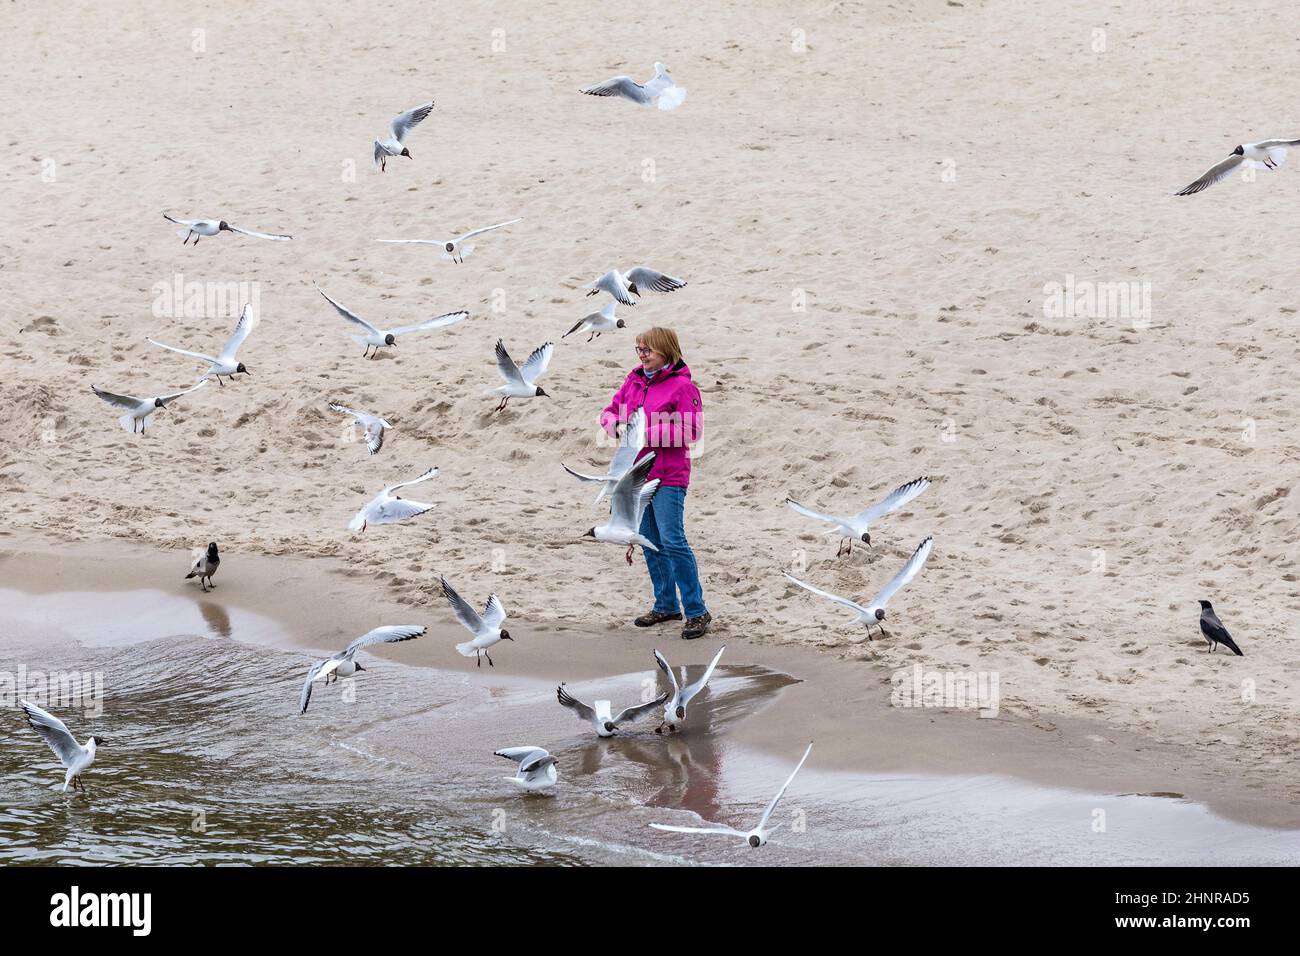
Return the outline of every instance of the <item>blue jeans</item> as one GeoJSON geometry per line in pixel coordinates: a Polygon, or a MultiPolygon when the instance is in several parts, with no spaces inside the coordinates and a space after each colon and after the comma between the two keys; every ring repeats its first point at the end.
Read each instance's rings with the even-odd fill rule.
{"type": "Polygon", "coordinates": [[[647,507],[639,530],[642,535],[661,549],[657,552],[642,548],[654,590],[654,611],[667,614],[675,614],[682,609],[687,619],[704,615],[706,611],[695,558],[684,533],[684,505],[687,488],[674,486],[661,486],[647,507]]]}

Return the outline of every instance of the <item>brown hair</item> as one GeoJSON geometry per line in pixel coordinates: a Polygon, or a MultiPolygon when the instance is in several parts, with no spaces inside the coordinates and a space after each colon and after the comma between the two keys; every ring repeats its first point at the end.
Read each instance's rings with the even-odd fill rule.
{"type": "Polygon", "coordinates": [[[665,356],[668,366],[673,366],[683,358],[681,347],[677,335],[674,330],[668,328],[655,326],[642,331],[637,337],[636,341],[637,345],[647,347],[665,356]]]}

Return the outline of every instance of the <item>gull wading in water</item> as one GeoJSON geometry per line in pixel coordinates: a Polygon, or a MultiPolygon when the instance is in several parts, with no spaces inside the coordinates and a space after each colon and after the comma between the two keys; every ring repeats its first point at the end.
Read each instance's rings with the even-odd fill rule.
{"type": "Polygon", "coordinates": [[[397,336],[415,332],[426,331],[442,328],[455,324],[469,317],[469,312],[464,310],[448,313],[414,324],[385,330],[376,327],[341,305],[317,287],[318,291],[344,319],[363,330],[363,334],[352,335],[353,340],[366,346],[363,357],[370,353],[370,348],[375,350],[369,357],[374,358],[382,347],[395,347],[397,336]]]}
{"type": "Polygon", "coordinates": [[[158,410],[164,408],[170,403],[180,397],[190,393],[207,384],[207,379],[201,379],[193,386],[188,389],[172,393],[160,395],[150,398],[144,398],[108,392],[91,385],[92,391],[101,399],[110,404],[128,411],[117,420],[123,429],[135,433],[138,428],[140,434],[144,434],[148,419],[158,410]]]}
{"type": "Polygon", "coordinates": [[[386,158],[402,156],[409,158],[413,158],[409,150],[404,144],[405,137],[412,129],[426,118],[434,107],[434,103],[431,101],[402,113],[393,119],[385,139],[375,139],[374,144],[374,161],[383,173],[386,169],[386,158]]]}
{"type": "Polygon", "coordinates": [[[1300,146],[1300,140],[1268,140],[1260,142],[1237,145],[1231,154],[1209,169],[1200,177],[1175,194],[1181,196],[1196,194],[1225,179],[1242,165],[1254,169],[1276,169],[1284,162],[1290,147],[1300,146]]]}
{"type": "Polygon", "coordinates": [[[817,588],[802,581],[787,573],[785,577],[798,586],[822,597],[845,606],[854,611],[853,623],[861,623],[867,625],[867,639],[871,640],[871,627],[880,627],[881,636],[887,636],[882,623],[886,616],[885,609],[892,596],[908,583],[920,572],[932,549],[933,537],[927,537],[920,544],[904,566],[886,586],[865,606],[840,596],[817,588]]]}
{"type": "Polygon", "coordinates": [[[165,213],[164,218],[183,227],[177,234],[183,237],[185,243],[193,236],[195,246],[201,237],[215,236],[224,231],[261,239],[277,241],[289,241],[292,237],[287,235],[269,234],[233,225],[224,220],[188,219],[176,219],[165,213]]]}
{"type": "Polygon", "coordinates": [[[300,714],[305,714],[312,694],[313,684],[317,681],[323,680],[328,684],[366,670],[363,666],[354,660],[356,652],[362,648],[381,643],[396,643],[418,638],[426,632],[426,627],[412,625],[382,626],[374,629],[350,643],[344,650],[312,666],[308,672],[300,697],[300,714]]]}
{"type": "Polygon", "coordinates": [[[660,110],[669,111],[678,107],[685,100],[687,92],[684,88],[677,86],[663,63],[656,62],[654,66],[655,76],[644,84],[638,84],[628,75],[616,75],[603,83],[580,90],[585,94],[604,97],[619,96],[646,107],[657,105],[660,110]]]}
{"type": "Polygon", "coordinates": [[[502,396],[494,411],[502,411],[511,398],[551,397],[535,383],[547,370],[554,347],[553,343],[547,342],[533,351],[521,366],[516,365],[508,353],[502,340],[498,339],[495,348],[498,373],[506,384],[487,390],[485,394],[502,396]]]}
{"type": "Polygon", "coordinates": [[[624,328],[625,324],[624,320],[615,318],[616,301],[611,300],[598,312],[589,314],[578,321],[562,338],[575,333],[584,332],[590,333],[587,342],[591,342],[593,338],[598,337],[601,333],[624,328]]]}
{"type": "Polygon", "coordinates": [[[770,818],[811,751],[813,744],[810,742],[801,759],[785,782],[767,806],[758,823],[753,830],[746,832],[722,825],[713,825],[705,827],[692,827],[676,826],[652,823],[651,827],[662,831],[683,833],[727,835],[740,838],[751,847],[756,848],[767,843],[770,835],[780,824],[769,825],[770,818]]]}
{"type": "Polygon", "coordinates": [[[495,666],[487,649],[503,640],[515,640],[501,627],[506,617],[506,612],[496,593],[490,595],[481,615],[453,589],[446,578],[442,577],[440,582],[443,592],[460,623],[474,635],[473,640],[455,645],[457,652],[466,657],[476,657],[476,666],[481,666],[481,657],[487,657],[490,666],[495,666]]]}
{"type": "Polygon", "coordinates": [[[593,704],[589,705],[570,695],[562,682],[557,688],[557,699],[560,705],[571,710],[579,719],[589,722],[600,737],[609,737],[615,734],[620,725],[638,720],[646,716],[667,702],[670,694],[666,693],[651,701],[623,709],[616,715],[612,715],[610,700],[596,699],[593,704]]]}
{"type": "Polygon", "coordinates": [[[838,534],[841,540],[837,558],[846,551],[845,540],[847,538],[847,552],[851,554],[853,540],[858,539],[871,546],[871,539],[867,529],[870,523],[902,507],[914,499],[930,486],[929,478],[921,477],[896,488],[881,501],[850,517],[841,517],[817,512],[789,498],[784,502],[793,510],[807,517],[834,524],[825,534],[838,534]]]}
{"type": "Polygon", "coordinates": [[[352,416],[365,431],[366,441],[370,456],[377,454],[383,445],[385,431],[393,427],[388,421],[373,414],[348,407],[337,402],[329,402],[328,407],[332,410],[352,416]]]}
{"type": "Polygon", "coordinates": [[[105,742],[104,737],[90,736],[84,746],[79,744],[61,720],[32,703],[22,699],[20,705],[30,725],[38,732],[66,769],[65,780],[62,789],[65,793],[70,785],[85,792],[84,784],[80,780],[80,775],[93,764],[98,746],[105,742]]]}
{"type": "Polygon", "coordinates": [[[392,493],[399,489],[425,481],[438,475],[438,469],[434,466],[415,479],[386,487],[357,513],[349,524],[349,530],[355,532],[364,532],[369,525],[391,523],[420,515],[434,508],[434,505],[404,499],[392,493]]]}
{"type": "Polygon", "coordinates": [[[564,470],[581,481],[600,483],[600,489],[593,503],[599,503],[604,496],[611,493],[621,478],[632,468],[638,455],[645,446],[646,434],[644,423],[645,415],[643,405],[629,415],[618,446],[605,475],[588,475],[574,471],[562,462],[564,470]]]}
{"type": "Polygon", "coordinates": [[[592,527],[582,537],[592,537],[599,541],[627,546],[626,561],[630,566],[635,545],[658,552],[659,548],[639,533],[643,513],[657,491],[660,483],[659,478],[647,482],[646,477],[652,468],[656,453],[650,452],[633,465],[614,484],[610,492],[611,506],[609,519],[606,524],[592,527]]]}
{"type": "Polygon", "coordinates": [[[208,364],[209,368],[203,378],[216,378],[219,384],[224,387],[222,376],[233,378],[235,374],[250,374],[244,363],[237,361],[237,351],[260,320],[252,310],[251,304],[246,304],[243,309],[234,331],[223,347],[219,356],[214,357],[201,353],[191,352],[164,344],[148,338],[149,343],[208,364]]]}
{"type": "Polygon", "coordinates": [[[210,542],[205,550],[198,554],[191,566],[190,572],[186,576],[186,580],[198,577],[205,592],[215,586],[211,581],[218,568],[221,561],[216,542],[210,542]]]}
{"type": "Polygon", "coordinates": [[[670,731],[676,731],[676,724],[684,722],[686,715],[686,708],[691,700],[704,690],[726,647],[724,644],[711,661],[700,678],[690,684],[686,683],[687,674],[685,666],[682,667],[682,684],[679,685],[673,670],[661,653],[656,649],[653,654],[660,669],[667,677],[670,683],[671,695],[664,705],[664,714],[662,722],[655,732],[662,733],[664,726],[670,731]]]}
{"type": "Polygon", "coordinates": [[[494,755],[514,761],[519,765],[515,775],[504,778],[522,789],[532,792],[540,791],[555,786],[557,779],[556,758],[543,748],[529,745],[520,747],[506,748],[495,751],[494,755]]]}
{"type": "Polygon", "coordinates": [[[635,305],[632,295],[641,296],[643,289],[665,294],[676,291],[686,286],[686,282],[645,266],[637,266],[623,273],[616,269],[609,271],[583,287],[589,290],[588,297],[604,292],[608,293],[619,303],[626,305],[635,305]]]}
{"type": "Polygon", "coordinates": [[[523,221],[521,217],[469,231],[450,239],[381,239],[375,241],[392,244],[421,244],[439,246],[443,258],[461,264],[476,248],[469,240],[488,232],[523,221]]]}

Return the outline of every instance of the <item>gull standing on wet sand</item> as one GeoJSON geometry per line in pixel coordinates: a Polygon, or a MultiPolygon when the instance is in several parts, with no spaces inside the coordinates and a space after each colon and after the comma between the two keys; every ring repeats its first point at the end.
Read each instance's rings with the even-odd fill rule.
{"type": "Polygon", "coordinates": [[[186,576],[186,580],[198,577],[205,593],[209,590],[209,586],[213,587],[212,578],[219,566],[221,560],[218,551],[218,545],[214,542],[210,542],[205,551],[198,554],[191,566],[191,570],[186,576]]]}
{"type": "Polygon", "coordinates": [[[313,685],[316,681],[325,680],[326,684],[336,681],[340,678],[347,678],[366,669],[354,659],[356,652],[362,648],[381,643],[397,643],[417,638],[426,633],[426,627],[411,625],[394,626],[385,626],[374,629],[350,643],[344,650],[314,665],[309,671],[300,695],[300,714],[305,714],[311,697],[313,685]]]}

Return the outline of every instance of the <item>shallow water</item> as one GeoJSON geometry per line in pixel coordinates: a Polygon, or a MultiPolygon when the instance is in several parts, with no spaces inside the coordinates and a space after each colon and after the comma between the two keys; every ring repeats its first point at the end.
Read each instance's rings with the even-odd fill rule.
{"type": "MultiPolygon", "coordinates": [[[[554,702],[554,686],[507,675],[447,672],[374,658],[353,685],[355,700],[338,685],[317,689],[307,716],[297,714],[298,691],[313,654],[254,644],[278,633],[277,623],[221,603],[216,594],[182,597],[157,591],[31,595],[0,589],[0,672],[12,682],[20,669],[88,672],[102,679],[102,715],[90,701],[50,704],[80,740],[93,733],[107,738],[81,794],[61,793],[62,769],[9,700],[0,698],[0,862],[421,864],[466,863],[941,864],[1296,863],[1298,834],[1232,823],[1186,801],[1045,788],[1003,777],[848,774],[819,770],[816,749],[774,818],[783,822],[769,846],[756,851],[725,838],[659,833],[648,822],[698,825],[700,818],[748,828],[799,756],[758,754],[730,743],[729,728],[775,699],[791,678],[752,666],[720,666],[680,734],[655,735],[651,719],[628,734],[602,741],[554,702]],[[520,795],[503,778],[513,767],[490,751],[525,743],[544,745],[559,757],[561,784],[551,796],[520,795]]],[[[579,697],[609,696],[619,706],[638,699],[649,670],[569,686],[579,697]]]]}

